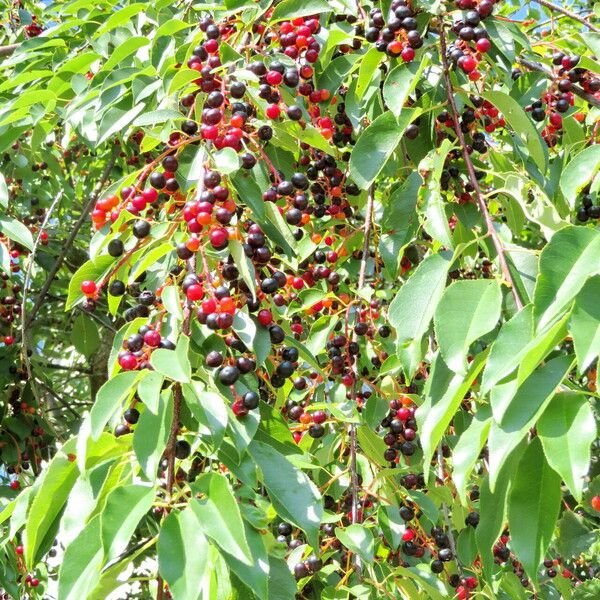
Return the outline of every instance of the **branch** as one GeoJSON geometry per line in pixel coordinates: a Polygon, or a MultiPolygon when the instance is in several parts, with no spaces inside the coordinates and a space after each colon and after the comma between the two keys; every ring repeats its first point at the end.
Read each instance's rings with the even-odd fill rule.
{"type": "MultiPolygon", "coordinates": [[[[529,69],[543,74],[548,78],[554,81],[556,79],[553,73],[541,63],[524,59],[519,57],[517,60],[520,64],[529,69]]],[[[600,100],[593,95],[585,91],[580,86],[573,85],[572,88],[573,93],[583,99],[591,105],[600,108],[600,100]]]]}
{"type": "Polygon", "coordinates": [[[119,152],[115,151],[107,164],[88,201],[83,208],[80,216],[63,246],[35,302],[27,319],[25,319],[25,314],[21,315],[24,321],[23,332],[30,326],[38,312],[51,285],[59,270],[79,231],[88,218],[88,214],[95,203],[101,191],[109,177],[119,152]]]}
{"type": "MultiPolygon", "coordinates": [[[[457,554],[456,543],[452,529],[452,525],[447,504],[443,501],[442,508],[450,549],[452,551],[453,557],[456,562],[460,572],[462,574],[463,566],[457,554]]],[[[438,473],[437,474],[438,478],[444,486],[445,479],[444,472],[444,460],[441,442],[437,448],[437,463],[438,461],[437,469],[438,473]]]]}
{"type": "Polygon", "coordinates": [[[505,251],[494,225],[476,176],[475,171],[459,121],[459,115],[454,95],[447,58],[447,49],[444,26],[441,22],[439,31],[440,35],[441,56],[445,86],[451,110],[453,123],[467,169],[469,180],[474,189],[479,207],[485,221],[488,234],[491,238],[497,253],[500,266],[504,279],[510,286],[513,297],[518,310],[523,309],[523,304],[519,295],[508,266],[506,259],[505,251]]]}
{"type": "Polygon", "coordinates": [[[558,12],[565,16],[577,21],[587,27],[592,31],[600,34],[600,28],[593,25],[587,21],[582,17],[562,6],[554,4],[545,0],[534,0],[534,2],[543,6],[554,12],[558,12]]]}
{"type": "MultiPolygon", "coordinates": [[[[358,279],[357,288],[361,289],[364,287],[366,275],[366,267],[369,255],[370,237],[372,225],[372,218],[375,192],[374,191],[374,185],[370,187],[367,201],[364,228],[364,236],[361,260],[358,279]]],[[[357,450],[356,427],[356,423],[350,423],[350,461],[351,483],[352,502],[351,507],[351,520],[352,524],[356,523],[358,519],[358,491],[359,487],[358,476],[356,461],[357,450]]],[[[356,357],[353,368],[354,374],[354,378],[351,395],[351,401],[355,405],[358,391],[357,388],[359,380],[358,365],[356,357]]],[[[355,554],[355,572],[360,576],[362,568],[360,557],[355,554]]],[[[358,337],[354,330],[351,341],[357,343],[358,337]]]]}
{"type": "Polygon", "coordinates": [[[13,54],[17,49],[20,45],[21,44],[11,44],[13,45],[0,46],[0,57],[7,57],[13,54]]]}
{"type": "Polygon", "coordinates": [[[29,258],[27,269],[24,280],[21,307],[21,326],[20,333],[22,341],[21,350],[22,361],[24,362],[28,378],[32,383],[32,391],[39,405],[40,399],[36,388],[35,381],[32,375],[31,366],[28,351],[28,345],[26,317],[26,304],[28,291],[31,280],[31,274],[33,266],[35,262],[35,258],[42,234],[58,202],[62,196],[62,190],[60,190],[53,200],[48,210],[40,227],[29,258]]]}

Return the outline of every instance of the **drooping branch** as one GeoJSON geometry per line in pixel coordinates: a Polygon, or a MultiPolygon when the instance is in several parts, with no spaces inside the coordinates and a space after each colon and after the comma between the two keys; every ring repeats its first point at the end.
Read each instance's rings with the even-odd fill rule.
{"type": "Polygon", "coordinates": [[[592,31],[600,34],[600,29],[594,25],[590,23],[584,18],[563,6],[554,4],[546,0],[534,0],[534,2],[543,6],[554,12],[560,13],[565,16],[579,22],[587,27],[592,31]]]}
{"type": "MultiPolygon", "coordinates": [[[[357,284],[358,291],[364,287],[366,276],[366,268],[369,255],[370,238],[371,234],[375,192],[373,185],[369,191],[366,207],[365,221],[363,229],[364,235],[361,259],[357,284]]],[[[358,494],[359,486],[356,457],[357,457],[357,435],[355,423],[350,423],[350,463],[351,485],[351,521],[354,525],[358,520],[358,494]]],[[[356,403],[359,382],[358,363],[356,359],[353,366],[354,376],[354,380],[352,385],[351,398],[353,404],[356,403]]],[[[355,554],[355,571],[359,576],[361,573],[362,567],[360,557],[355,554]]],[[[358,337],[355,329],[352,336],[352,342],[357,343],[358,337]]]]}
{"type": "Polygon", "coordinates": [[[480,187],[472,160],[468,150],[464,135],[459,122],[459,114],[454,95],[447,56],[447,47],[444,26],[441,22],[439,31],[440,39],[440,47],[444,81],[450,107],[454,129],[459,142],[467,170],[469,180],[474,189],[478,205],[485,221],[488,234],[491,238],[497,254],[501,270],[506,283],[510,286],[513,297],[518,310],[523,309],[523,304],[508,266],[505,249],[494,226],[493,221],[480,187]]]}
{"type": "MultiPolygon", "coordinates": [[[[518,62],[525,67],[533,71],[541,73],[550,79],[554,80],[555,76],[550,69],[538,62],[522,58],[517,58],[518,62]]],[[[600,100],[593,95],[587,92],[577,85],[572,85],[572,92],[593,106],[600,108],[600,100]]]]}

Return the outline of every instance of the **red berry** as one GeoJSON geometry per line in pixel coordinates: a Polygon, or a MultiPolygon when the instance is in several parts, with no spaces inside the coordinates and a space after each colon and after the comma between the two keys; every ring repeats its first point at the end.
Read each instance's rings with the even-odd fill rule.
{"type": "Polygon", "coordinates": [[[597,495],[593,497],[591,501],[591,506],[595,511],[600,512],[600,496],[597,495]]]}
{"type": "Polygon", "coordinates": [[[414,531],[410,529],[408,529],[403,533],[402,537],[402,541],[411,541],[415,539],[416,535],[414,531]]]}
{"type": "Polygon", "coordinates": [[[312,413],[312,419],[314,423],[321,424],[326,421],[327,416],[325,412],[321,410],[319,410],[312,413]]]}
{"type": "Polygon", "coordinates": [[[89,296],[95,294],[97,290],[97,286],[95,281],[90,280],[86,280],[81,283],[80,290],[87,296],[89,296]]]}
{"type": "Polygon", "coordinates": [[[204,46],[205,50],[210,54],[213,54],[217,52],[219,45],[217,41],[217,40],[212,39],[205,41],[204,46]]]}
{"type": "Polygon", "coordinates": [[[408,46],[402,50],[401,55],[402,60],[407,63],[412,61],[415,57],[415,53],[414,49],[408,46]]]}
{"type": "Polygon", "coordinates": [[[13,336],[12,336],[8,335],[10,336],[5,336],[4,341],[4,343],[8,346],[12,345],[14,343],[14,339],[13,336]]]}
{"type": "Polygon", "coordinates": [[[466,55],[461,57],[458,61],[458,65],[464,72],[469,73],[475,69],[477,65],[475,59],[471,56],[466,55]]]}
{"type": "Polygon", "coordinates": [[[471,589],[475,589],[477,587],[478,583],[476,578],[474,577],[467,577],[465,580],[465,584],[467,588],[471,589]]]}
{"type": "Polygon", "coordinates": [[[551,125],[557,129],[561,129],[562,127],[562,118],[560,114],[555,112],[550,114],[550,121],[551,125]]]}
{"type": "Polygon", "coordinates": [[[266,75],[266,80],[269,85],[277,85],[281,83],[283,79],[283,75],[277,71],[268,71],[266,75]]]}
{"type": "Polygon", "coordinates": [[[216,249],[220,249],[224,247],[227,243],[228,239],[228,233],[226,229],[222,228],[216,228],[211,231],[209,236],[211,245],[216,249]]]}
{"type": "Polygon", "coordinates": [[[201,300],[204,296],[204,290],[202,286],[198,284],[192,284],[187,288],[186,293],[188,300],[193,301],[201,300]]]}
{"type": "Polygon", "coordinates": [[[20,483],[18,480],[14,480],[10,483],[10,487],[14,490],[16,490],[20,489],[20,483]]]}
{"type": "Polygon", "coordinates": [[[137,359],[133,354],[129,353],[125,353],[120,356],[118,360],[119,364],[123,370],[132,370],[136,369],[137,365],[137,359]]]}
{"type": "Polygon", "coordinates": [[[397,415],[400,420],[405,421],[410,418],[411,414],[411,412],[408,408],[402,407],[397,411],[397,415]]]}
{"type": "Polygon", "coordinates": [[[32,587],[36,587],[38,586],[40,582],[39,579],[35,578],[32,578],[30,583],[32,587]]]}
{"type": "Polygon", "coordinates": [[[24,551],[24,550],[23,546],[20,545],[15,548],[16,555],[23,555],[24,551]]]}
{"type": "Polygon", "coordinates": [[[476,45],[477,49],[480,53],[484,53],[488,52],[491,47],[491,43],[489,39],[485,38],[482,38],[477,41],[476,45]]]}
{"type": "Polygon", "coordinates": [[[456,588],[456,598],[459,600],[466,600],[468,597],[468,591],[465,587],[461,586],[460,586],[456,588]]]}
{"type": "Polygon", "coordinates": [[[249,411],[248,410],[244,405],[242,401],[241,400],[237,400],[231,406],[232,410],[235,415],[235,416],[239,418],[247,415],[249,411]]]}
{"type": "Polygon", "coordinates": [[[155,330],[149,330],[144,336],[144,343],[151,347],[158,347],[160,343],[161,339],[160,333],[155,330]]]}
{"type": "Polygon", "coordinates": [[[260,324],[264,326],[268,326],[272,321],[272,314],[270,310],[266,309],[262,309],[258,314],[258,320],[260,324]]]}
{"type": "Polygon", "coordinates": [[[201,305],[202,312],[205,314],[211,314],[215,312],[217,307],[216,301],[212,298],[203,301],[201,305]]]}
{"type": "Polygon", "coordinates": [[[268,106],[265,112],[266,112],[266,116],[271,119],[276,119],[280,116],[281,110],[278,105],[273,104],[268,106]]]}

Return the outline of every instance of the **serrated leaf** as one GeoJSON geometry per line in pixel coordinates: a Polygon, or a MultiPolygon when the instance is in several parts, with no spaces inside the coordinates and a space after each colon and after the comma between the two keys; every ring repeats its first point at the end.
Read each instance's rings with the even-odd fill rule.
{"type": "Polygon", "coordinates": [[[448,367],[458,373],[465,373],[467,368],[467,357],[469,348],[471,344],[494,328],[500,316],[502,297],[499,285],[496,280],[467,280],[455,282],[445,290],[436,309],[434,317],[434,328],[441,353],[448,367]],[[467,305],[469,310],[464,310],[467,305]]]}
{"type": "Polygon", "coordinates": [[[561,498],[560,485],[560,476],[551,468],[546,460],[540,440],[535,437],[527,447],[519,463],[511,488],[508,501],[508,518],[511,535],[511,547],[522,564],[530,578],[536,583],[538,568],[550,543],[559,511],[561,498]]]}
{"type": "Polygon", "coordinates": [[[412,275],[400,289],[390,305],[388,316],[390,324],[396,329],[398,354],[402,363],[405,373],[410,376],[414,373],[422,356],[421,343],[423,337],[427,331],[445,287],[448,270],[451,263],[449,257],[439,254],[433,254],[423,260],[412,275]]]}
{"type": "Polygon", "coordinates": [[[585,478],[588,473],[591,456],[591,446],[596,438],[596,424],[593,412],[589,402],[584,395],[573,393],[560,393],[553,398],[538,421],[537,428],[548,462],[561,477],[577,501],[581,502],[585,478]]]}

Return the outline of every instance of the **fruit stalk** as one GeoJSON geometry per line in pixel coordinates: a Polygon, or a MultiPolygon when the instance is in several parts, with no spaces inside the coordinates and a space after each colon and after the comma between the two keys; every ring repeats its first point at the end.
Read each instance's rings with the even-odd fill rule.
{"type": "Polygon", "coordinates": [[[475,169],[468,150],[464,135],[460,126],[457,106],[454,97],[447,56],[447,48],[444,25],[440,23],[439,33],[440,37],[440,48],[445,86],[451,111],[453,126],[456,133],[467,169],[469,180],[475,192],[478,204],[485,221],[488,233],[491,238],[497,253],[500,266],[505,281],[509,284],[518,311],[524,307],[509,269],[503,245],[494,227],[493,222],[476,176],[475,169]]]}

